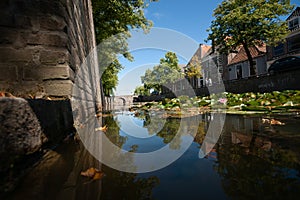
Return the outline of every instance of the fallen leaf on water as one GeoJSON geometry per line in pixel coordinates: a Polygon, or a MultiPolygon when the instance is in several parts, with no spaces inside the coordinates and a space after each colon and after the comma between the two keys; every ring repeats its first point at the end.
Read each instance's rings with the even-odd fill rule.
{"type": "Polygon", "coordinates": [[[95,128],[95,131],[101,131],[106,132],[108,128],[106,124],[104,127],[101,127],[95,128]]]}
{"type": "Polygon", "coordinates": [[[266,124],[277,125],[285,125],[285,123],[278,121],[280,120],[270,119],[262,119],[262,123],[266,124]]]}
{"type": "Polygon", "coordinates": [[[98,170],[99,172],[99,170],[92,167],[92,168],[87,169],[86,171],[82,172],[81,173],[82,176],[91,177],[91,178],[95,176],[93,175],[95,175],[98,170]]]}
{"type": "Polygon", "coordinates": [[[99,171],[100,172],[96,172],[93,178],[93,180],[99,180],[103,178],[104,174],[103,172],[99,171]]]}
{"type": "Polygon", "coordinates": [[[81,172],[81,175],[87,177],[91,178],[91,181],[95,180],[99,180],[103,178],[105,174],[101,171],[97,169],[92,167],[93,168],[90,168],[85,171],[81,172]]]}
{"type": "Polygon", "coordinates": [[[278,121],[280,120],[271,119],[270,124],[273,125],[285,125],[285,123],[278,121]]]}

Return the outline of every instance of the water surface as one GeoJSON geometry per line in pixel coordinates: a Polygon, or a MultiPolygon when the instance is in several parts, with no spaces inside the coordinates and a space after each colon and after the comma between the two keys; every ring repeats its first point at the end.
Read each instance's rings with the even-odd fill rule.
{"type": "Polygon", "coordinates": [[[227,115],[224,128],[217,142],[208,155],[201,159],[199,157],[199,152],[209,126],[214,117],[211,113],[183,119],[162,117],[153,113],[134,113],[126,111],[118,111],[102,117],[103,123],[109,127],[107,132],[105,133],[112,142],[124,150],[140,153],[151,152],[166,146],[174,151],[180,149],[186,140],[193,139],[192,143],[184,154],[177,160],[170,165],[157,171],[139,174],[121,172],[100,163],[89,154],[82,145],[72,142],[63,145],[32,170],[24,179],[17,189],[10,195],[8,199],[100,199],[104,200],[127,199],[220,199],[296,199],[300,194],[300,118],[296,115],[285,116],[241,115],[227,115]],[[81,176],[80,172],[90,167],[100,168],[106,175],[100,180],[90,181],[85,177],[81,176]],[[195,138],[188,131],[181,133],[180,137],[173,141],[181,123],[185,126],[186,130],[191,130],[194,121],[198,121],[195,138]],[[286,125],[280,125],[270,124],[273,119],[286,125]]]}

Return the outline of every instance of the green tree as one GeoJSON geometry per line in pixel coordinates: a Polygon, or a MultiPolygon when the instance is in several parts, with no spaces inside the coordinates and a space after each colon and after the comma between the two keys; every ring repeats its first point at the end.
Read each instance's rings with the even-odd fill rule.
{"type": "Polygon", "coordinates": [[[189,78],[194,78],[192,77],[201,78],[203,76],[201,70],[202,70],[201,61],[201,60],[198,54],[196,53],[191,59],[187,66],[187,68],[185,70],[185,76],[187,76],[189,78]]]}
{"type": "Polygon", "coordinates": [[[287,34],[288,30],[286,22],[281,20],[280,17],[288,14],[293,8],[289,0],[253,0],[249,1],[241,0],[224,0],[214,11],[215,20],[213,20],[209,29],[210,33],[207,39],[212,41],[213,46],[217,48],[218,52],[223,53],[228,53],[235,50],[242,45],[244,48],[250,64],[250,71],[251,75],[255,74],[254,64],[252,56],[249,49],[252,47],[260,46],[264,43],[271,45],[275,45],[282,41],[287,34]]]}
{"type": "Polygon", "coordinates": [[[103,92],[105,96],[109,96],[113,93],[113,89],[115,89],[115,88],[118,83],[118,78],[117,74],[119,73],[121,69],[123,69],[122,65],[120,64],[118,60],[114,60],[104,71],[102,75],[102,83],[104,87],[103,88],[103,92]]]}
{"type": "Polygon", "coordinates": [[[142,84],[142,86],[139,86],[135,88],[134,94],[137,95],[149,96],[150,94],[149,89],[145,88],[142,84]]]}
{"type": "Polygon", "coordinates": [[[169,83],[173,83],[181,78],[181,70],[178,64],[178,59],[175,53],[171,52],[167,52],[164,58],[160,59],[160,64],[156,66],[154,66],[152,70],[150,69],[146,70],[145,75],[141,77],[141,80],[144,85],[145,88],[150,89],[154,89],[158,91],[161,91],[163,85],[169,83]]]}
{"type": "MultiPolygon", "coordinates": [[[[152,22],[146,19],[144,13],[144,9],[151,0],[105,0],[107,1],[99,0],[92,0],[94,25],[97,44],[104,43],[108,39],[112,46],[108,51],[107,44],[104,44],[105,48],[105,52],[100,52],[99,60],[100,64],[100,70],[102,74],[102,84],[105,95],[111,95],[112,89],[114,89],[118,83],[118,79],[117,75],[122,68],[121,64],[118,61],[117,55],[120,54],[132,61],[132,57],[128,50],[128,46],[126,41],[130,36],[129,31],[133,29],[142,29],[146,31],[152,26],[152,22]]],[[[104,50],[103,46],[99,51],[104,50]]]]}
{"type": "Polygon", "coordinates": [[[160,59],[160,65],[165,65],[172,69],[176,71],[181,72],[181,70],[178,64],[178,60],[177,55],[173,52],[167,52],[165,55],[165,57],[160,59]]]}
{"type": "Polygon", "coordinates": [[[201,78],[202,76],[201,68],[202,70],[202,68],[200,64],[194,65],[196,64],[194,64],[190,65],[186,70],[185,73],[187,77],[192,78],[192,77],[201,78]]]}

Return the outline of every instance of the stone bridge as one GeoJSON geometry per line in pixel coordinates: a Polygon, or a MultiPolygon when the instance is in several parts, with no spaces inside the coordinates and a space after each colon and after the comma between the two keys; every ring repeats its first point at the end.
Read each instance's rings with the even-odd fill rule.
{"type": "Polygon", "coordinates": [[[120,96],[114,96],[113,99],[113,104],[116,106],[128,106],[133,104],[133,100],[135,96],[133,95],[124,95],[120,96]]]}

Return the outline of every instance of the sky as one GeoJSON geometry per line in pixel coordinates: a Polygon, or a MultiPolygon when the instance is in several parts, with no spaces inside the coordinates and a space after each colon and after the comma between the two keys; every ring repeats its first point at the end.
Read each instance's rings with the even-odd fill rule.
{"type": "MultiPolygon", "coordinates": [[[[120,57],[120,61],[125,68],[119,73],[119,84],[116,89],[115,96],[133,94],[135,87],[141,85],[140,76],[143,75],[146,69],[151,68],[159,63],[160,58],[163,58],[165,53],[168,51],[172,51],[176,53],[179,58],[179,63],[182,64],[188,64],[187,63],[201,43],[205,44],[205,41],[208,35],[207,29],[208,29],[213,18],[213,11],[223,0],[188,0],[184,1],[180,0],[160,0],[157,2],[153,2],[144,10],[146,18],[153,22],[153,27],[148,34],[145,35],[142,31],[136,32],[137,31],[132,32],[133,36],[129,41],[129,49],[134,58],[134,62],[130,62],[120,57]],[[154,45],[149,45],[154,43],[154,45]]],[[[292,0],[291,3],[299,6],[300,0],[292,0]]]]}

